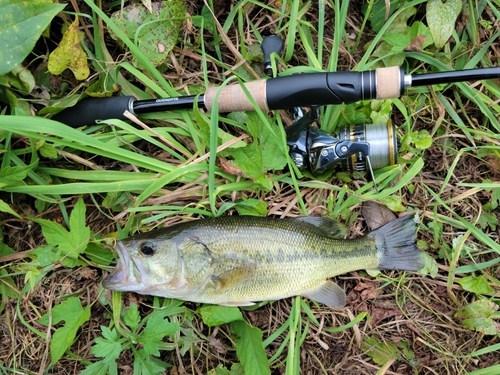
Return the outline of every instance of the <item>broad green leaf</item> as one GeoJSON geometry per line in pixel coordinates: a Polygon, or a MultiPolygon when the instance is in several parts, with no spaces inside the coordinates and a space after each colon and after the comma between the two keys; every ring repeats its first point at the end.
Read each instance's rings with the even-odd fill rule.
{"type": "Polygon", "coordinates": [[[409,143],[414,144],[417,149],[424,150],[428,148],[432,145],[432,137],[427,130],[423,129],[424,130],[410,132],[407,138],[409,143]]]}
{"type": "Polygon", "coordinates": [[[457,281],[466,291],[472,292],[476,294],[493,294],[495,291],[491,285],[490,286],[483,276],[477,276],[470,275],[472,276],[467,276],[457,281]]]}
{"type": "Polygon", "coordinates": [[[236,343],[236,354],[243,367],[246,374],[251,374],[258,375],[271,373],[266,353],[262,341],[262,330],[252,326],[243,320],[238,320],[231,323],[231,331],[237,336],[236,343]]]}
{"type": "Polygon", "coordinates": [[[58,154],[57,153],[57,149],[53,146],[45,142],[43,142],[43,144],[39,147],[38,148],[39,153],[40,151],[40,155],[46,158],[52,159],[56,159],[58,154]]]}
{"type": "Polygon", "coordinates": [[[61,224],[45,219],[34,219],[34,221],[41,225],[43,234],[48,244],[60,251],[63,256],[60,261],[68,267],[75,267],[78,263],[78,256],[84,252],[89,242],[90,235],[90,231],[89,227],[85,225],[85,219],[86,208],[83,199],[79,198],[72,211],[70,217],[70,231],[66,230],[61,224]]]}
{"type": "Polygon", "coordinates": [[[58,13],[64,9],[65,4],[55,4],[51,2],[35,2],[16,0],[3,0],[0,4],[0,46],[2,46],[2,50],[0,54],[0,75],[6,74],[22,63],[32,50],[42,33],[49,25],[52,20],[58,13]]]}
{"type": "MultiPolygon", "coordinates": [[[[63,321],[66,323],[63,327],[58,328],[53,334],[50,342],[51,362],[53,364],[57,362],[72,344],[76,336],[78,330],[90,317],[90,307],[82,308],[79,297],[70,297],[65,301],[58,305],[52,308],[51,313],[52,315],[51,324],[55,325],[63,321]]],[[[45,313],[38,321],[38,323],[48,326],[49,324],[49,313],[45,313]]]]}
{"type": "Polygon", "coordinates": [[[230,371],[230,375],[245,375],[244,369],[242,365],[238,363],[234,363],[231,367],[230,371]]]}
{"type": "MultiPolygon", "coordinates": [[[[6,299],[8,297],[12,298],[16,298],[18,297],[18,293],[16,291],[16,285],[13,279],[9,276],[8,272],[4,269],[0,269],[0,276],[1,280],[0,285],[0,295],[1,297],[6,299]]],[[[3,309],[3,305],[0,309],[0,314],[3,309]]]]}
{"type": "Polygon", "coordinates": [[[379,342],[375,337],[366,336],[363,341],[361,345],[361,349],[366,352],[367,355],[371,357],[374,362],[379,365],[385,365],[388,361],[396,359],[401,359],[401,356],[395,343],[386,341],[384,342],[379,342]]]}
{"type": "Polygon", "coordinates": [[[230,372],[224,365],[220,364],[217,367],[208,371],[207,375],[230,375],[230,372]]]}
{"type": "Polygon", "coordinates": [[[402,212],[406,209],[405,208],[402,203],[402,198],[396,195],[392,195],[387,197],[380,200],[384,205],[392,211],[401,212],[402,212]]]}
{"type": "Polygon", "coordinates": [[[14,76],[16,76],[21,84],[23,89],[28,93],[29,93],[34,89],[36,82],[35,84],[35,79],[32,73],[25,67],[21,65],[16,66],[11,72],[14,76]]]}
{"type": "Polygon", "coordinates": [[[29,256],[37,262],[40,266],[44,267],[52,264],[58,260],[60,256],[55,250],[53,246],[49,245],[44,245],[37,248],[29,252],[29,256]]]}
{"type": "Polygon", "coordinates": [[[115,361],[109,362],[111,361],[98,361],[87,366],[79,375],[118,375],[118,367],[115,361]]]}
{"type": "Polygon", "coordinates": [[[492,316],[498,309],[498,305],[491,301],[483,299],[480,299],[466,306],[455,313],[455,318],[461,321],[462,325],[469,329],[477,331],[487,335],[495,335],[500,333],[500,323],[493,320],[492,316]]]}
{"type": "Polygon", "coordinates": [[[162,361],[161,361],[150,356],[143,350],[134,351],[133,375],[154,375],[161,374],[167,369],[168,365],[162,361]]]}
{"type": "Polygon", "coordinates": [[[87,247],[85,251],[85,256],[90,260],[104,266],[110,265],[115,259],[113,253],[94,242],[90,242],[87,247]]]}
{"type": "Polygon", "coordinates": [[[150,356],[153,355],[158,356],[160,355],[159,346],[165,336],[172,335],[180,330],[180,327],[178,323],[170,322],[164,316],[164,312],[157,310],[149,317],[144,330],[137,339],[137,341],[141,342],[146,355],[150,356]]]}
{"type": "Polygon", "coordinates": [[[133,302],[128,309],[126,309],[123,315],[123,321],[134,333],[139,325],[139,324],[141,320],[141,317],[139,313],[137,305],[133,302]]]}
{"type": "Polygon", "coordinates": [[[220,364],[214,369],[211,370],[206,374],[211,375],[245,375],[245,373],[243,368],[239,363],[235,363],[231,366],[231,370],[228,370],[224,365],[220,364]]]}
{"type": "Polygon", "coordinates": [[[20,219],[21,219],[21,216],[14,211],[7,203],[0,199],[0,212],[3,212],[8,213],[20,219]]]}
{"type": "MultiPolygon", "coordinates": [[[[112,18],[116,23],[129,38],[134,41],[148,59],[156,66],[164,62],[168,55],[175,45],[177,40],[182,21],[174,18],[184,17],[186,10],[185,2],[181,0],[158,1],[152,4],[152,13],[143,4],[134,4],[124,7],[123,9],[113,13],[112,18]]],[[[115,33],[111,33],[111,36],[116,39],[115,33]]]]}
{"type": "MultiPolygon", "coordinates": [[[[370,19],[371,28],[374,32],[378,32],[385,25],[388,18],[397,10],[403,5],[405,4],[406,0],[390,0],[389,7],[387,0],[373,0],[373,6],[369,15],[368,16],[369,21],[370,19]]],[[[368,9],[368,2],[362,2],[362,11],[365,16],[368,9]]]]}
{"type": "Polygon", "coordinates": [[[200,309],[200,313],[204,323],[205,324],[210,327],[217,326],[223,324],[229,323],[234,321],[243,319],[241,312],[238,307],[233,307],[213,305],[203,305],[200,309]]]}
{"type": "Polygon", "coordinates": [[[86,207],[83,200],[80,196],[72,211],[70,217],[70,229],[73,235],[78,236],[80,241],[86,245],[90,236],[90,229],[86,225],[86,207]]]}
{"type": "Polygon", "coordinates": [[[236,203],[235,207],[239,214],[242,215],[261,216],[265,216],[268,211],[266,202],[254,198],[250,198],[236,203]]]}
{"type": "Polygon", "coordinates": [[[386,42],[392,47],[390,52],[393,53],[398,53],[404,51],[404,49],[408,46],[411,41],[411,36],[408,32],[404,34],[388,34],[383,36],[382,39],[386,42]]]}
{"type": "Polygon", "coordinates": [[[405,51],[421,51],[425,48],[433,43],[433,39],[428,27],[422,23],[417,21],[412,24],[405,33],[387,34],[382,37],[383,40],[392,46],[391,53],[399,53],[405,51]]]}
{"type": "Polygon", "coordinates": [[[121,338],[116,328],[110,329],[104,326],[101,326],[102,335],[104,338],[99,337],[95,339],[95,343],[92,347],[91,352],[97,357],[105,358],[88,366],[80,375],[91,375],[98,374],[107,375],[105,374],[114,375],[118,375],[118,369],[116,361],[123,349],[124,344],[127,339],[121,338]]]}
{"type": "Polygon", "coordinates": [[[491,208],[494,210],[499,206],[500,202],[500,187],[498,187],[492,189],[491,204],[491,208]]]}
{"type": "Polygon", "coordinates": [[[1,241],[3,241],[4,240],[0,238],[0,251],[0,256],[4,256],[14,254],[17,252],[11,248],[7,245],[2,242],[1,241]]]}
{"type": "Polygon", "coordinates": [[[20,184],[26,177],[29,171],[35,167],[35,164],[29,166],[25,166],[5,167],[0,169],[0,188],[11,186],[16,186],[20,184]]]}
{"type": "Polygon", "coordinates": [[[272,189],[272,183],[267,173],[269,170],[279,170],[284,168],[287,162],[286,157],[281,148],[281,140],[278,135],[278,131],[274,132],[267,126],[263,122],[255,112],[247,112],[246,122],[249,133],[253,136],[253,141],[244,147],[233,149],[227,149],[221,152],[221,156],[228,156],[233,158],[234,163],[241,171],[241,173],[258,183],[266,190],[272,189]]]}
{"type": "MultiPolygon", "coordinates": [[[[405,44],[412,40],[408,36],[410,33],[410,29],[408,25],[408,21],[416,12],[415,6],[402,10],[390,25],[384,34],[384,39],[391,35],[396,37],[398,46],[405,44]],[[405,39],[403,41],[398,39],[405,39]]],[[[405,56],[400,53],[395,53],[391,44],[383,40],[373,53],[374,57],[384,57],[387,65],[399,66],[403,63],[405,56]]]]}
{"type": "Polygon", "coordinates": [[[272,187],[271,179],[266,175],[266,170],[263,166],[263,160],[261,151],[258,145],[252,142],[245,147],[232,150],[227,149],[223,151],[222,155],[228,155],[234,158],[234,164],[240,168],[240,172],[234,173],[235,174],[241,173],[254,181],[260,185],[266,190],[270,190],[272,187]]]}
{"type": "Polygon", "coordinates": [[[458,16],[462,8],[462,0],[446,0],[444,3],[440,0],[428,0],[426,8],[426,18],[436,47],[441,48],[445,45],[452,34],[458,16]]]}
{"type": "Polygon", "coordinates": [[[122,350],[122,345],[126,338],[120,338],[116,328],[113,328],[111,331],[108,327],[102,326],[101,327],[102,334],[104,338],[99,337],[95,339],[95,344],[92,346],[91,351],[95,356],[104,358],[104,362],[114,361],[118,358],[122,350]]]}
{"type": "Polygon", "coordinates": [[[479,218],[478,223],[483,230],[489,226],[492,231],[495,231],[499,223],[498,216],[494,213],[485,212],[481,212],[481,214],[479,218]]]}
{"type": "Polygon", "coordinates": [[[418,272],[421,274],[425,276],[429,275],[433,278],[437,276],[438,272],[438,270],[437,261],[432,257],[428,254],[424,252],[423,254],[424,262],[424,268],[423,268],[418,272]]]}
{"type": "Polygon", "coordinates": [[[49,55],[48,64],[48,69],[52,74],[57,75],[61,74],[64,70],[69,69],[72,71],[77,80],[84,80],[89,77],[90,72],[87,61],[87,56],[80,44],[81,39],[80,32],[78,29],[79,25],[78,17],[76,17],[75,21],[72,23],[63,35],[62,39],[57,48],[49,55]]]}

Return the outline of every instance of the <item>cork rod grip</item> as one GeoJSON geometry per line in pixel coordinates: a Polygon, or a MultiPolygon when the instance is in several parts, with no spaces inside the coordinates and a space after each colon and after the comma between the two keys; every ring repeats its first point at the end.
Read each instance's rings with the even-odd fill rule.
{"type": "Polygon", "coordinates": [[[376,99],[382,99],[399,98],[402,92],[403,83],[400,81],[402,80],[400,67],[395,66],[391,67],[380,68],[376,69],[375,73],[376,77],[376,99]]]}
{"type": "MultiPolygon", "coordinates": [[[[254,107],[246,95],[241,86],[236,84],[226,86],[221,89],[217,87],[212,87],[208,88],[204,95],[204,102],[205,106],[209,111],[212,109],[216,95],[219,89],[220,91],[217,102],[218,104],[218,112],[223,113],[238,111],[253,111],[254,107]]],[[[244,84],[250,95],[254,99],[260,109],[268,110],[266,95],[266,80],[258,80],[244,84]]]]}

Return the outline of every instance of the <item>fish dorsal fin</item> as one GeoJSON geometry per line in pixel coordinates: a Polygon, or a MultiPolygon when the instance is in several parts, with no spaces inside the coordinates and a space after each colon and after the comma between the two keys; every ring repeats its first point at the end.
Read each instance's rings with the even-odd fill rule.
{"type": "Polygon", "coordinates": [[[257,267],[253,264],[246,264],[229,270],[215,277],[211,280],[214,282],[217,292],[221,292],[227,289],[231,288],[235,286],[241,282],[245,281],[253,276],[257,267]]]}
{"type": "Polygon", "coordinates": [[[343,289],[338,286],[337,284],[330,280],[328,280],[317,288],[313,290],[303,294],[307,298],[320,302],[331,307],[339,308],[345,306],[346,300],[346,295],[343,289]]]}
{"type": "Polygon", "coordinates": [[[329,218],[317,216],[305,216],[289,219],[292,220],[297,221],[308,224],[312,225],[321,231],[325,235],[331,238],[342,239],[344,235],[343,231],[339,224],[334,220],[329,218]]]}

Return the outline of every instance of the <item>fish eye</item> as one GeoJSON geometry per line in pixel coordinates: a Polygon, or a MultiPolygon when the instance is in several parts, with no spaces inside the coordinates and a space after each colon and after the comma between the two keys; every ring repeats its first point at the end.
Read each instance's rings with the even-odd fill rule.
{"type": "Polygon", "coordinates": [[[152,256],[155,252],[155,251],[154,247],[150,244],[146,242],[140,245],[140,250],[143,255],[148,256],[152,256]]]}

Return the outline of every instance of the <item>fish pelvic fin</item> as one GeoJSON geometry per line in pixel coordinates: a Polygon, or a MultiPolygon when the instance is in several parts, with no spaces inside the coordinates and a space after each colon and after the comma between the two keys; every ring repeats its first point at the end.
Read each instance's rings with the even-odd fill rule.
{"type": "Polygon", "coordinates": [[[307,292],[302,295],[308,298],[320,302],[328,306],[336,308],[340,308],[345,306],[346,302],[346,295],[344,290],[331,280],[327,280],[317,288],[313,290],[307,292]]]}
{"type": "Polygon", "coordinates": [[[377,269],[394,269],[412,271],[418,271],[424,267],[423,252],[415,245],[416,231],[416,227],[415,220],[413,215],[408,215],[394,220],[379,228],[369,233],[367,236],[375,240],[379,256],[379,263],[377,269]]]}

